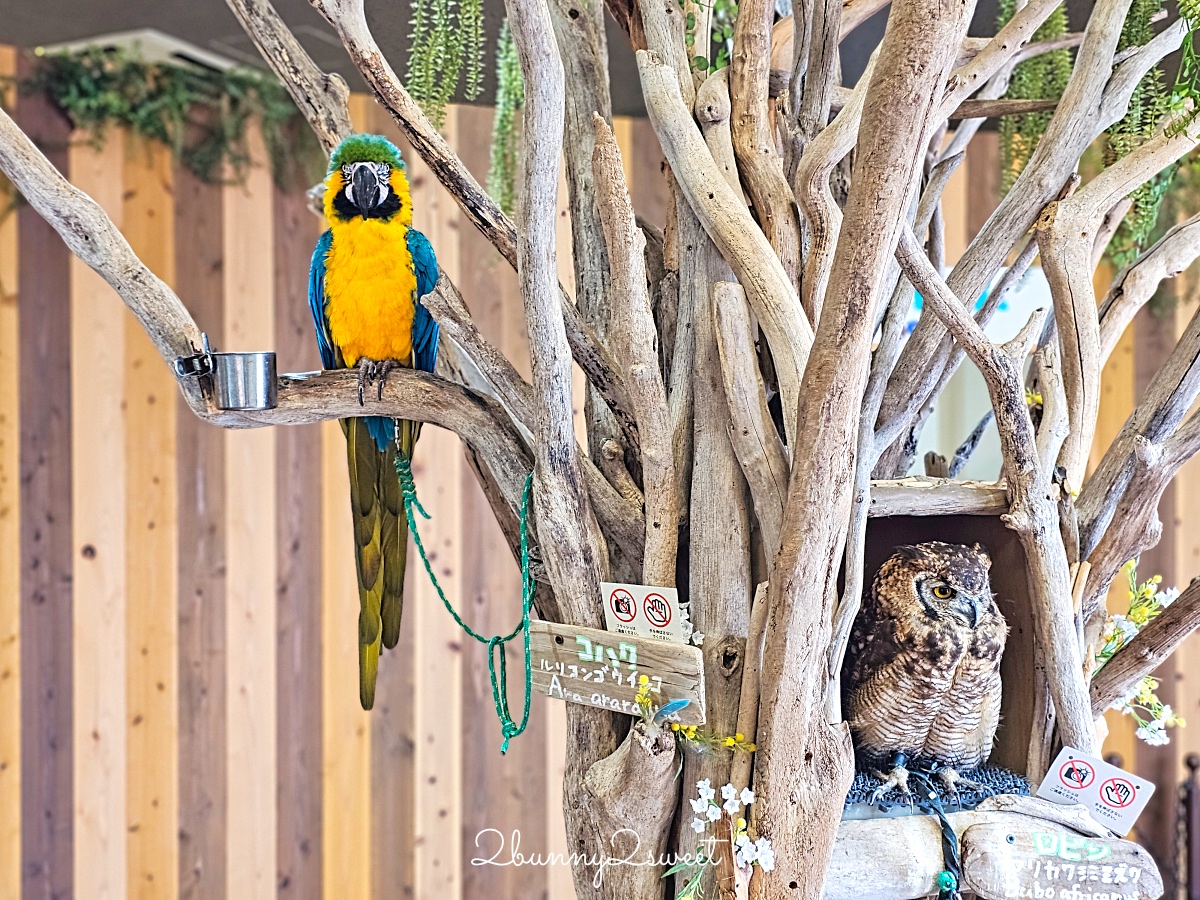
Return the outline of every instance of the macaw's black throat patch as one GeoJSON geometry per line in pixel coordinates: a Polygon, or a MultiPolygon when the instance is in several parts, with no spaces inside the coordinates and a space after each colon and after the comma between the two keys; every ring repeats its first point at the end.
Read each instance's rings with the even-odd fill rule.
{"type": "Polygon", "coordinates": [[[383,202],[369,209],[365,214],[353,203],[346,196],[344,187],[334,196],[333,207],[339,218],[343,220],[348,220],[358,216],[365,218],[377,218],[387,221],[401,210],[401,202],[395,191],[389,190],[383,202]]]}

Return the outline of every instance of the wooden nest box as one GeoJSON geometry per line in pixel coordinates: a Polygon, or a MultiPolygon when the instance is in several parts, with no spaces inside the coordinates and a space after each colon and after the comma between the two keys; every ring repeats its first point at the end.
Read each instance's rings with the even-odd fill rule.
{"type": "Polygon", "coordinates": [[[868,591],[877,571],[898,545],[937,541],[961,544],[982,543],[992,559],[991,586],[1010,629],[1001,666],[1003,685],[1001,720],[990,763],[1027,776],[1027,759],[1033,721],[1033,692],[1027,688],[1034,683],[1034,633],[1024,551],[1016,535],[999,518],[1008,509],[1005,489],[993,483],[959,482],[925,478],[911,478],[902,480],[873,482],[865,551],[864,584],[868,591]]]}

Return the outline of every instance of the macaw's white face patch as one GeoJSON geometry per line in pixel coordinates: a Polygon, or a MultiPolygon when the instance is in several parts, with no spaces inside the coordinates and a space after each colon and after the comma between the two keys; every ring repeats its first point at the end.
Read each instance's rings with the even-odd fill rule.
{"type": "Polygon", "coordinates": [[[391,168],[387,163],[367,162],[348,163],[342,166],[342,174],[345,187],[345,196],[349,202],[356,203],[355,193],[356,185],[371,184],[373,175],[374,186],[377,191],[373,205],[378,206],[385,201],[389,193],[391,168]],[[360,170],[364,175],[359,175],[360,170]]]}

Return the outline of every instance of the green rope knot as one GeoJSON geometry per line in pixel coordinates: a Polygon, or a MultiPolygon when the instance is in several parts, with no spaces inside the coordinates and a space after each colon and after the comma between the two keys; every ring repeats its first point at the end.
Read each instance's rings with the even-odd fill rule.
{"type": "Polygon", "coordinates": [[[948,870],[944,870],[937,875],[937,882],[938,886],[941,891],[949,892],[955,890],[958,885],[958,880],[954,874],[948,870]]]}
{"type": "Polygon", "coordinates": [[[520,622],[508,635],[485,637],[476,632],[465,623],[446,596],[434,573],[416,525],[415,509],[427,520],[431,518],[418,501],[410,460],[399,452],[396,457],[395,468],[400,484],[409,529],[427,574],[441,601],[454,620],[470,637],[487,646],[489,673],[493,698],[503,737],[501,753],[506,753],[511,739],[522,734],[528,724],[530,712],[532,671],[530,645],[530,614],[534,585],[530,570],[527,527],[533,475],[528,475],[523,489],[520,512],[520,539],[522,586],[522,613],[520,622]],[[519,634],[523,634],[524,670],[524,701],[521,722],[515,722],[509,708],[507,690],[505,645],[519,634]]]}

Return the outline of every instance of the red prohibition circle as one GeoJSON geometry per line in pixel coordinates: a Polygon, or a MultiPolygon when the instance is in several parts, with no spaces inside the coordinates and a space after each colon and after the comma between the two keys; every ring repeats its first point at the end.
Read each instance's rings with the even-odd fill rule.
{"type": "Polygon", "coordinates": [[[1126,779],[1115,777],[1109,779],[1102,784],[1100,791],[1101,800],[1105,805],[1115,809],[1123,809],[1131,805],[1136,798],[1136,787],[1126,779]]]}
{"type": "Polygon", "coordinates": [[[637,609],[636,603],[632,595],[628,591],[618,588],[613,591],[610,596],[610,607],[618,620],[625,623],[631,622],[636,617],[637,609]]]}
{"type": "Polygon", "coordinates": [[[1095,777],[1095,771],[1091,765],[1070,758],[1059,770],[1059,780],[1067,787],[1073,790],[1083,789],[1091,785],[1095,777]],[[1068,770],[1079,772],[1083,777],[1082,783],[1068,779],[1067,774],[1068,770]]]}
{"type": "Polygon", "coordinates": [[[655,593],[649,593],[643,601],[643,611],[648,622],[653,626],[659,628],[664,628],[670,623],[672,616],[670,605],[662,595],[655,593]]]}

